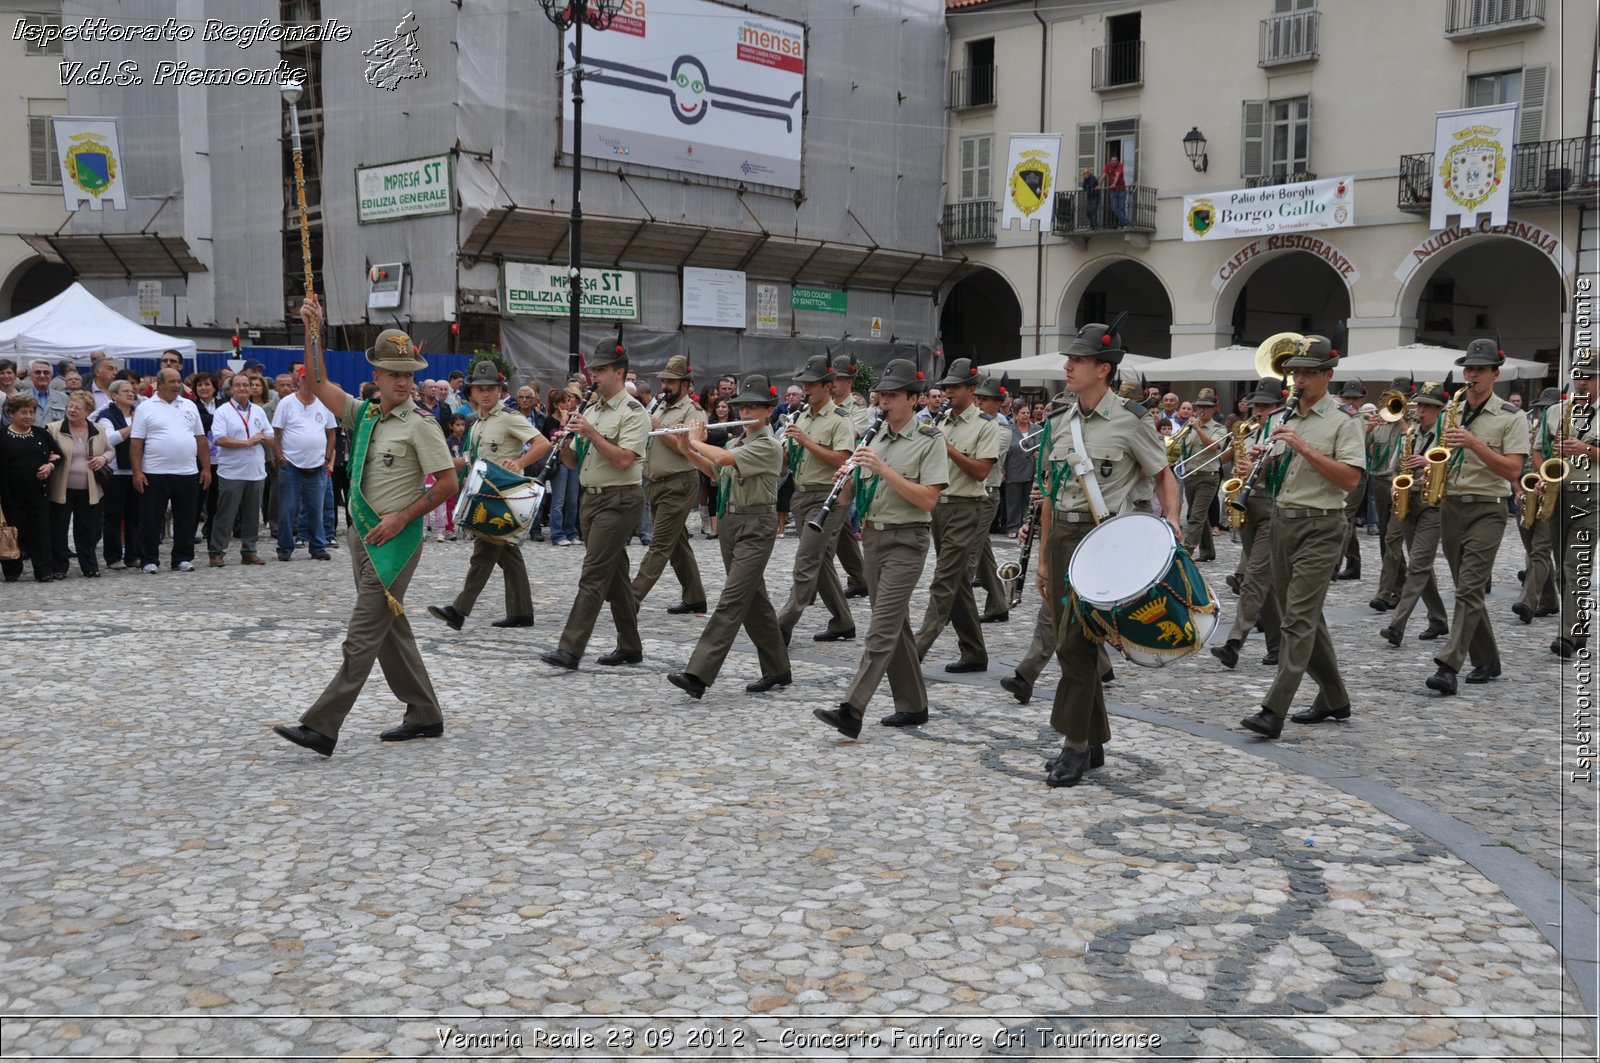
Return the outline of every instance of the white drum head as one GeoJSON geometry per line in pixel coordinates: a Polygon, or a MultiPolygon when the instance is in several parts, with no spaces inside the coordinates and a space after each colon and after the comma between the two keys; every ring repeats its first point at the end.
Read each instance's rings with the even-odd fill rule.
{"type": "Polygon", "coordinates": [[[453,516],[453,520],[458,523],[464,522],[473,497],[481,490],[485,476],[485,470],[487,466],[487,459],[480,458],[473,462],[461,483],[453,516]]]}
{"type": "Polygon", "coordinates": [[[1068,578],[1074,591],[1081,600],[1095,606],[1112,607],[1138,598],[1166,574],[1176,555],[1176,541],[1166,521],[1149,514],[1130,513],[1108,519],[1097,526],[1082,540],[1069,561],[1068,578]]]}

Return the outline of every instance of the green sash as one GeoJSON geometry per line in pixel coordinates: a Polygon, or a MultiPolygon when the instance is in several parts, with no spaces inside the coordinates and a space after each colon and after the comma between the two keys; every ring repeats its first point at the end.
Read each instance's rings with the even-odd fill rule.
{"type": "Polygon", "coordinates": [[[378,403],[368,400],[359,407],[353,434],[349,467],[351,481],[349,491],[349,507],[356,531],[382,585],[390,608],[396,615],[405,613],[404,606],[388,589],[423,542],[423,517],[417,517],[393,538],[379,545],[367,544],[366,537],[380,522],[381,517],[366,500],[361,488],[366,462],[366,454],[372,432],[381,414],[378,403]]]}

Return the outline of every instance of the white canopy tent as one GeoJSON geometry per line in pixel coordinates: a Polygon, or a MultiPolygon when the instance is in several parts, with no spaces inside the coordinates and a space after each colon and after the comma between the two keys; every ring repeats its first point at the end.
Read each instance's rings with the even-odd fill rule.
{"type": "Polygon", "coordinates": [[[197,348],[193,341],[163,335],[126,318],[101,302],[78,283],[74,283],[59,295],[34,309],[0,323],[0,351],[48,359],[81,358],[99,350],[119,361],[132,357],[157,357],[164,349],[178,350],[190,364],[194,360],[197,348]]]}
{"type": "Polygon", "coordinates": [[[1202,381],[1206,382],[1255,380],[1258,376],[1255,368],[1256,346],[1231,345],[1224,348],[1171,358],[1144,370],[1146,376],[1154,380],[1170,382],[1187,381],[1202,381]]]}
{"type": "MultiPolygon", "coordinates": [[[[985,365],[980,368],[984,374],[998,379],[1005,376],[1024,384],[1036,382],[1065,382],[1065,352],[1049,353],[985,365]]],[[[1149,374],[1148,365],[1166,365],[1166,360],[1147,356],[1125,354],[1120,364],[1121,369],[1149,374]]]]}
{"type": "MultiPolygon", "coordinates": [[[[1418,381],[1428,380],[1443,381],[1447,374],[1453,373],[1458,381],[1463,379],[1462,371],[1454,362],[1465,353],[1461,350],[1414,343],[1400,347],[1376,351],[1341,359],[1336,376],[1340,379],[1356,378],[1368,383],[1375,381],[1386,382],[1396,377],[1409,376],[1418,381]]],[[[1501,367],[1499,380],[1540,379],[1549,374],[1549,367],[1540,362],[1507,357],[1501,367]]]]}

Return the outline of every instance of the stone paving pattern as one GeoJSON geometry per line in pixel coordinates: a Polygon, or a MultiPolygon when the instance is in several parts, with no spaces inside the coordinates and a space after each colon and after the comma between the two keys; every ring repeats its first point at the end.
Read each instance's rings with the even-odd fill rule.
{"type": "MultiPolygon", "coordinates": [[[[928,659],[933,721],[915,732],[867,726],[859,743],[844,742],[810,717],[848,684],[860,643],[813,644],[822,607],[796,629],[794,687],[747,697],[756,659],[741,642],[706,701],[694,703],[663,680],[686,660],[701,621],[664,615],[677,587],[669,572],[644,606],[645,665],[605,670],[592,661],[612,646],[605,613],[581,673],[559,673],[536,661],[564,621],[579,551],[529,544],[538,626],[503,633],[496,581],[460,634],[426,617],[424,606],[450,600],[464,571],[468,544],[429,544],[409,595],[411,616],[448,714],[445,738],[393,746],[375,740],[401,713],[375,672],[330,762],[278,740],[267,725],[293,720],[333,672],[349,599],[348,559],[47,585],[9,584],[0,597],[0,635],[12,649],[13,730],[0,741],[7,763],[0,906],[0,1051],[7,1053],[391,1056],[624,1054],[1123,1055],[1075,1037],[1161,1035],[1137,1055],[1593,1055],[1592,1035],[1555,949],[1496,885],[1414,829],[1331,787],[1241,750],[1121,718],[1105,766],[1072,791],[1045,788],[1041,760],[1057,747],[1042,699],[1023,709],[997,686],[1029,635],[1024,619],[986,627],[992,660],[986,686],[939,682],[955,642],[943,638],[928,659]],[[490,1043],[500,1030],[517,1032],[522,1048],[490,1043]]],[[[1376,540],[1365,539],[1369,579],[1334,584],[1328,613],[1357,712],[1350,724],[1287,728],[1283,743],[1414,796],[1522,850],[1592,904],[1593,793],[1562,784],[1562,665],[1546,651],[1554,621],[1523,627],[1508,612],[1521,555],[1510,534],[1490,600],[1507,677],[1444,700],[1424,690],[1428,643],[1388,648],[1369,609],[1376,540]]],[[[1272,679],[1253,640],[1233,673],[1206,655],[1157,672],[1119,662],[1110,699],[1231,727],[1272,679]]],[[[695,541],[710,593],[721,585],[714,543],[695,541]]],[[[794,537],[775,550],[768,585],[785,584],[794,537]]],[[[1204,567],[1218,591],[1235,553],[1223,536],[1221,561],[1204,567]]]]}

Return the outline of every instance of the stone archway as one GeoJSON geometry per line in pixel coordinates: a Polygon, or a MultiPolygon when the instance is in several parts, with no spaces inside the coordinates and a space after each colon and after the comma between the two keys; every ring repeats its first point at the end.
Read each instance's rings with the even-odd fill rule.
{"type": "Polygon", "coordinates": [[[996,271],[982,266],[977,271],[957,283],[945,298],[940,315],[940,334],[946,360],[962,357],[976,357],[982,364],[1015,359],[1021,356],[1022,308],[1010,283],[996,271]]]}
{"type": "Polygon", "coordinates": [[[1084,266],[1066,287],[1058,307],[1057,321],[1063,336],[1071,336],[1084,324],[1091,322],[1106,323],[1125,311],[1130,315],[1121,330],[1126,350],[1139,355],[1165,358],[1171,355],[1171,330],[1174,320],[1172,300],[1162,279],[1141,260],[1117,256],[1099,259],[1084,266]]]}
{"type": "Polygon", "coordinates": [[[73,283],[76,278],[74,271],[66,265],[50,263],[41,258],[35,257],[16,267],[0,286],[0,305],[5,307],[5,317],[13,317],[39,306],[58,295],[73,283]]]}
{"type": "Polygon", "coordinates": [[[1253,345],[1276,333],[1287,331],[1336,335],[1351,315],[1351,294],[1344,275],[1326,257],[1307,250],[1291,249],[1265,253],[1229,278],[1219,291],[1216,321],[1220,327],[1226,321],[1234,343],[1253,345]]]}

